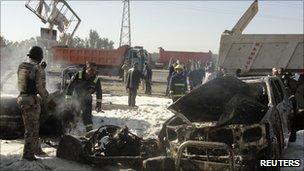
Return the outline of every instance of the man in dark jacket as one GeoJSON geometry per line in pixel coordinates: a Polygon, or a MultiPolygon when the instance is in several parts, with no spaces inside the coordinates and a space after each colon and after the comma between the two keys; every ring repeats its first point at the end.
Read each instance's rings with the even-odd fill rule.
{"type": "Polygon", "coordinates": [[[138,69],[138,64],[136,63],[134,63],[132,68],[130,69],[129,69],[127,78],[126,83],[126,88],[128,92],[128,105],[132,107],[136,107],[135,103],[135,99],[137,94],[137,90],[139,86],[140,80],[142,77],[143,79],[143,75],[138,69]]]}
{"type": "Polygon", "coordinates": [[[188,75],[190,87],[190,90],[192,90],[198,86],[202,84],[203,74],[205,73],[203,73],[204,71],[203,70],[199,68],[200,69],[196,69],[196,67],[194,67],[194,70],[190,71],[188,75]]]}
{"type": "Polygon", "coordinates": [[[91,130],[92,130],[93,125],[92,118],[92,94],[96,92],[96,111],[99,112],[101,111],[102,93],[101,84],[97,74],[96,65],[95,63],[86,62],[86,66],[81,70],[75,74],[71,80],[70,84],[68,85],[66,97],[67,100],[71,99],[74,91],[75,98],[79,101],[82,114],[83,123],[84,123],[87,132],[91,130]]]}
{"type": "Polygon", "coordinates": [[[169,93],[170,86],[169,88],[170,85],[170,81],[173,74],[174,76],[175,70],[176,69],[174,69],[177,64],[175,61],[169,68],[169,73],[167,77],[167,86],[165,95],[167,96],[169,93]]]}
{"type": "Polygon", "coordinates": [[[151,95],[151,91],[152,75],[152,71],[148,64],[146,62],[144,68],[144,73],[143,73],[144,75],[146,88],[145,89],[145,94],[147,94],[151,95]]]}
{"type": "Polygon", "coordinates": [[[174,102],[184,95],[186,94],[187,88],[187,83],[186,78],[183,73],[183,66],[179,65],[178,64],[175,68],[176,73],[171,77],[170,86],[170,92],[173,102],[174,102]]]}

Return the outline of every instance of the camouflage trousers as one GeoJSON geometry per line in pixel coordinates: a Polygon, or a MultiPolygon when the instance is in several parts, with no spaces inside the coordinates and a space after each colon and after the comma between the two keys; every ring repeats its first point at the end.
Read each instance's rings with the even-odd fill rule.
{"type": "Polygon", "coordinates": [[[41,110],[40,101],[40,100],[37,96],[33,95],[21,95],[17,98],[17,102],[21,110],[24,124],[25,131],[24,136],[24,140],[25,142],[23,152],[23,158],[32,158],[36,157],[34,155],[42,151],[41,148],[39,140],[39,125],[40,127],[39,118],[41,110]]]}

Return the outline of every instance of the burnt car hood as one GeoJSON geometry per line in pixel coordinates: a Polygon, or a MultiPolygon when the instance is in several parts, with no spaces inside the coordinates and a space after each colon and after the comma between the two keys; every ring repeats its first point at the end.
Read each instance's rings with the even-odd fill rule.
{"type": "Polygon", "coordinates": [[[262,119],[267,109],[266,106],[258,102],[255,98],[257,95],[258,90],[254,87],[240,80],[235,77],[227,76],[228,77],[217,78],[206,83],[195,89],[188,94],[182,97],[177,101],[167,108],[177,115],[183,114],[190,122],[203,122],[218,121],[218,125],[230,124],[235,123],[255,123],[262,119]]]}

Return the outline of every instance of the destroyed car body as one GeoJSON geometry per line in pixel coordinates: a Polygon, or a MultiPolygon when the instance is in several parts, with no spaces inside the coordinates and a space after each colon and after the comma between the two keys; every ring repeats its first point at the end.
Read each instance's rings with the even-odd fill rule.
{"type": "Polygon", "coordinates": [[[111,164],[120,164],[137,169],[141,167],[143,160],[151,157],[159,155],[158,144],[157,140],[153,139],[143,139],[130,132],[127,127],[121,127],[113,125],[104,125],[96,129],[91,131],[84,136],[79,137],[68,135],[64,135],[61,139],[58,146],[56,156],[60,158],[89,164],[93,164],[97,166],[103,166],[111,164]]]}
{"type": "MultiPolygon", "coordinates": [[[[248,168],[252,170],[258,168],[257,164],[260,159],[278,159],[283,149],[287,147],[290,134],[290,127],[289,122],[292,116],[291,110],[292,106],[286,94],[283,84],[279,78],[266,76],[264,77],[251,77],[245,78],[241,81],[235,77],[227,77],[217,78],[199,87],[181,98],[168,108],[176,115],[165,122],[159,136],[160,141],[166,150],[167,155],[166,160],[171,160],[174,165],[170,169],[174,168],[177,170],[242,170],[248,168]]],[[[159,159],[150,159],[144,162],[144,168],[150,171],[152,166],[159,162],[159,159]]],[[[157,170],[168,170],[168,168],[157,168],[157,170]]]]}
{"type": "MultiPolygon", "coordinates": [[[[42,112],[40,118],[40,134],[48,136],[59,136],[66,132],[68,122],[71,122],[73,120],[72,116],[77,111],[65,107],[64,99],[65,95],[65,90],[70,80],[72,75],[78,71],[79,67],[71,66],[62,71],[61,76],[61,81],[59,76],[48,76],[47,78],[49,83],[57,83],[57,85],[53,85],[58,89],[49,95],[47,102],[54,101],[56,104],[56,106],[41,106],[42,112]]],[[[18,95],[14,94],[12,95],[1,95],[1,101],[0,124],[0,132],[1,130],[0,139],[11,139],[22,138],[24,135],[24,126],[22,118],[20,109],[18,106],[16,99],[18,95]]],[[[11,74],[10,78],[17,78],[12,76],[11,74]]],[[[2,85],[6,84],[3,81],[2,85]]]]}

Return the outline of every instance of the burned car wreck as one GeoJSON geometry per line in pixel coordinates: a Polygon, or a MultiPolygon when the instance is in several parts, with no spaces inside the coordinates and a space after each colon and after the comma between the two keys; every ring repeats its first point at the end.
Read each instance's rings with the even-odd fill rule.
{"type": "Polygon", "coordinates": [[[141,170],[243,170],[248,168],[251,170],[260,170],[257,164],[260,159],[278,159],[283,149],[287,147],[290,134],[290,120],[292,116],[291,110],[292,106],[283,87],[282,81],[275,77],[249,77],[242,80],[234,77],[224,77],[215,79],[199,87],[172,104],[168,109],[172,111],[175,115],[166,121],[160,131],[158,139],[143,139],[135,135],[126,128],[110,125],[101,126],[99,129],[91,131],[87,135],[80,137],[65,135],[59,143],[57,151],[57,157],[84,163],[104,166],[110,164],[120,164],[141,170]]]}
{"type": "MultiPolygon", "coordinates": [[[[79,67],[77,66],[71,66],[66,68],[60,73],[50,75],[50,72],[48,75],[49,82],[57,83],[56,87],[56,91],[52,92],[49,96],[46,104],[42,104],[41,107],[42,110],[40,118],[40,135],[47,137],[58,137],[69,131],[69,123],[74,122],[74,117],[78,111],[68,106],[64,103],[65,101],[66,88],[72,76],[78,71],[79,67]],[[51,101],[55,102],[55,105],[49,105],[51,101]]],[[[13,139],[22,138],[24,135],[24,126],[21,114],[21,111],[17,103],[17,94],[1,95],[0,128],[0,139],[13,139]]],[[[1,87],[6,83],[5,79],[1,83],[1,87]]],[[[17,77],[12,77],[15,73],[8,75],[13,79],[17,77]]]]}
{"type": "Polygon", "coordinates": [[[146,170],[240,170],[249,168],[251,170],[259,170],[258,165],[260,159],[278,159],[283,149],[287,147],[290,130],[289,122],[292,116],[291,109],[291,104],[286,95],[282,83],[278,78],[274,77],[247,78],[242,81],[234,77],[225,77],[215,79],[203,85],[181,98],[168,108],[176,115],[165,122],[159,136],[160,143],[166,151],[166,155],[162,157],[147,159],[143,165],[146,170]],[[159,169],[154,167],[159,165],[159,169]]]}
{"type": "Polygon", "coordinates": [[[121,164],[127,167],[131,167],[135,169],[141,169],[143,160],[152,157],[154,157],[160,154],[158,141],[154,139],[143,139],[139,137],[134,134],[126,127],[121,127],[113,125],[104,125],[96,129],[91,131],[84,136],[79,137],[68,135],[63,136],[58,145],[56,157],[88,164],[93,164],[97,166],[102,166],[116,164],[121,164]]]}

